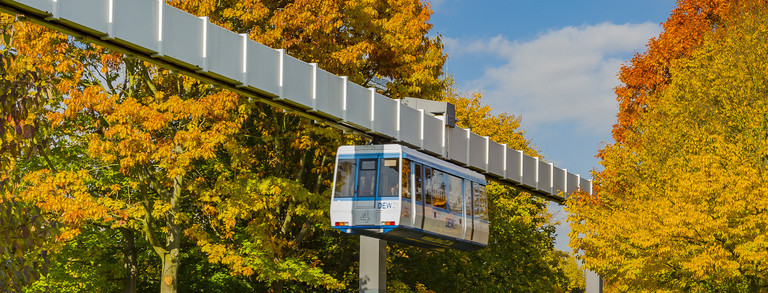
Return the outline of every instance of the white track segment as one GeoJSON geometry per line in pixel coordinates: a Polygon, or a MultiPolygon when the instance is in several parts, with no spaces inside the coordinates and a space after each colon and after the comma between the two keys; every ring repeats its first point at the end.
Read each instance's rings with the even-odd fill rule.
{"type": "Polygon", "coordinates": [[[308,118],[322,121],[343,129],[410,146],[440,158],[477,170],[493,180],[518,186],[540,196],[562,203],[567,195],[578,189],[591,191],[591,181],[492,141],[465,129],[448,127],[444,121],[377,93],[374,89],[363,87],[319,68],[316,64],[304,62],[286,54],[283,50],[276,50],[210,23],[206,17],[197,17],[166,4],[161,0],[0,0],[0,12],[24,15],[25,19],[116,51],[134,55],[150,62],[282,108],[290,110],[308,118]]]}

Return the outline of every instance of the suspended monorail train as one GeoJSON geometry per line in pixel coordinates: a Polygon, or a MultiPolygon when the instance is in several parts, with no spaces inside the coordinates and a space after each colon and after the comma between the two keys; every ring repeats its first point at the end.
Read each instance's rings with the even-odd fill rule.
{"type": "Polygon", "coordinates": [[[338,149],[330,210],[332,227],[344,232],[369,236],[389,241],[424,247],[437,248],[446,247],[469,251],[485,247],[488,243],[489,227],[485,178],[482,174],[396,144],[343,146],[338,149]]]}

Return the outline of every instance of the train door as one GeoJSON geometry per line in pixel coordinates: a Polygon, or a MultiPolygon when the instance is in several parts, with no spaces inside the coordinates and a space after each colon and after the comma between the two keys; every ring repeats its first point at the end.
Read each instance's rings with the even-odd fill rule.
{"type": "Polygon", "coordinates": [[[472,190],[471,181],[467,180],[463,180],[463,198],[462,202],[463,206],[463,216],[462,235],[462,239],[468,239],[471,237],[472,225],[473,221],[471,215],[472,208],[471,204],[472,196],[472,190]]]}
{"type": "Polygon", "coordinates": [[[415,228],[415,216],[416,204],[414,184],[415,180],[414,163],[407,159],[403,159],[402,165],[401,178],[402,191],[401,212],[400,224],[415,228]]]}
{"type": "Polygon", "coordinates": [[[473,217],[474,221],[473,234],[472,241],[486,244],[489,236],[489,231],[487,207],[487,202],[486,187],[481,184],[475,183],[473,187],[474,192],[473,197],[473,203],[474,213],[473,217]]]}
{"type": "Polygon", "coordinates": [[[419,229],[423,229],[424,213],[424,191],[422,177],[423,179],[423,166],[418,163],[414,163],[414,183],[415,191],[414,198],[415,196],[414,213],[415,216],[414,221],[414,227],[419,229]]]}
{"type": "Polygon", "coordinates": [[[474,236],[475,224],[475,216],[474,218],[475,205],[474,201],[475,197],[473,192],[477,187],[477,183],[471,182],[471,187],[467,195],[468,199],[468,208],[466,212],[468,219],[471,223],[468,228],[470,232],[468,240],[473,240],[474,236]]]}
{"type": "Polygon", "coordinates": [[[377,199],[376,194],[377,188],[379,161],[378,157],[365,157],[358,160],[357,180],[353,210],[353,225],[358,226],[367,226],[378,225],[379,221],[379,216],[376,210],[377,199]]]}
{"type": "Polygon", "coordinates": [[[425,166],[423,169],[422,182],[423,198],[422,196],[423,202],[422,208],[423,216],[422,221],[421,228],[425,230],[429,230],[432,223],[436,217],[436,215],[432,206],[432,202],[433,184],[432,186],[433,169],[425,166]]]}

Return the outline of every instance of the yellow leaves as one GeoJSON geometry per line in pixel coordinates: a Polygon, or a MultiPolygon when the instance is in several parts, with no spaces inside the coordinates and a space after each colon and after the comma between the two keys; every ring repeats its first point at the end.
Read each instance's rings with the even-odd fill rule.
{"type": "Polygon", "coordinates": [[[351,82],[366,83],[374,76],[380,76],[394,80],[387,94],[393,97],[416,96],[427,98],[437,97],[442,86],[440,78],[445,57],[439,39],[427,36],[431,26],[428,21],[432,13],[428,4],[415,0],[402,1],[340,0],[315,1],[311,0],[299,0],[275,3],[267,1],[234,1],[211,3],[202,3],[198,1],[170,1],[174,5],[198,15],[207,15],[214,23],[238,32],[248,32],[250,38],[271,47],[286,49],[288,53],[308,62],[316,62],[324,69],[336,74],[349,76],[351,82]]]}
{"type": "Polygon", "coordinates": [[[108,187],[109,193],[106,195],[111,196],[115,196],[122,188],[122,186],[118,184],[114,184],[109,186],[108,187]]]}
{"type": "Polygon", "coordinates": [[[60,228],[59,233],[56,237],[56,241],[59,242],[63,242],[71,240],[80,233],[80,228],[75,228],[65,227],[61,229],[60,228]]]}
{"type": "MultiPolygon", "coordinates": [[[[129,173],[137,167],[155,164],[171,170],[168,179],[184,174],[187,167],[195,159],[212,159],[215,150],[230,139],[239,130],[239,125],[243,120],[240,113],[240,97],[230,92],[217,92],[194,99],[183,99],[179,96],[158,92],[152,96],[139,98],[107,95],[100,86],[91,86],[81,92],[72,91],[69,98],[64,100],[66,107],[63,114],[54,113],[50,115],[56,124],[63,126],[65,121],[71,121],[86,115],[94,119],[95,124],[89,126],[92,133],[86,135],[90,155],[94,158],[99,158],[109,163],[119,161],[122,173],[129,173]],[[174,133],[168,133],[169,127],[179,129],[174,133]]],[[[103,62],[116,62],[121,60],[111,56],[103,62]]]]}
{"type": "Polygon", "coordinates": [[[159,219],[163,219],[168,211],[169,211],[173,208],[170,203],[169,203],[164,200],[156,200],[150,211],[154,218],[159,219]]]}
{"type": "MultiPolygon", "coordinates": [[[[118,54],[104,54],[104,50],[72,42],[67,37],[33,26],[19,39],[24,39],[23,51],[32,56],[19,65],[67,76],[58,86],[64,102],[60,112],[50,114],[63,143],[70,147],[77,162],[54,162],[64,171],[33,174],[26,194],[31,199],[40,200],[45,210],[62,216],[62,220],[73,227],[89,222],[105,223],[111,227],[137,228],[139,220],[150,219],[150,232],[169,232],[169,228],[158,224],[177,208],[167,197],[178,177],[185,177],[181,189],[182,212],[175,213],[175,223],[183,225],[188,236],[193,237],[213,261],[228,265],[235,274],[256,275],[258,280],[296,280],[332,289],[344,287],[319,269],[322,262],[297,253],[304,253],[301,239],[308,239],[319,230],[327,228],[327,194],[315,194],[306,188],[323,191],[330,185],[327,174],[332,171],[334,146],[342,139],[337,130],[329,130],[270,109],[264,110],[233,93],[222,91],[189,78],[177,76],[155,67],[146,67],[132,57],[118,54]],[[115,79],[110,86],[88,86],[109,81],[83,74],[84,70],[110,72],[115,79]],[[261,178],[264,174],[296,179],[261,178]],[[80,172],[65,171],[77,167],[87,170],[80,172]]],[[[200,15],[207,15],[216,23],[273,45],[280,44],[292,54],[305,60],[319,62],[323,68],[361,83],[375,76],[393,79],[390,96],[402,96],[416,93],[437,96],[442,84],[439,79],[444,56],[439,40],[427,36],[430,8],[419,0],[399,1],[293,1],[276,3],[256,1],[202,1],[168,1],[173,5],[200,15]]],[[[62,237],[69,238],[77,231],[73,229],[62,237]]]]}
{"type": "MultiPolygon", "coordinates": [[[[62,53],[71,51],[72,47],[68,41],[67,36],[28,22],[14,22],[13,16],[3,15],[2,23],[13,23],[12,42],[6,46],[15,48],[19,57],[13,66],[16,69],[27,69],[33,71],[39,70],[40,74],[47,76],[53,76],[57,69],[62,73],[72,74],[74,76],[79,76],[82,67],[78,65],[76,60],[70,60],[62,53]]],[[[65,89],[73,83],[59,84],[59,89],[65,89]]]]}
{"type": "Polygon", "coordinates": [[[687,58],[692,51],[701,45],[704,35],[715,28],[723,25],[722,21],[729,17],[730,1],[714,0],[685,0],[679,2],[669,18],[664,24],[664,31],[656,38],[650,40],[647,52],[635,56],[629,65],[624,66],[619,73],[619,77],[623,84],[615,89],[619,102],[618,124],[614,126],[614,140],[621,142],[631,142],[623,135],[632,130],[633,123],[646,107],[653,107],[655,102],[655,92],[664,89],[669,82],[668,68],[675,59],[687,58]]]}
{"type": "MultiPolygon", "coordinates": [[[[254,259],[249,259],[240,255],[237,250],[225,244],[212,243],[204,240],[199,240],[196,245],[200,246],[202,251],[207,254],[209,261],[213,263],[220,263],[229,266],[233,275],[240,275],[248,277],[254,274],[255,272],[254,268],[261,270],[264,267],[258,266],[253,266],[254,259]]],[[[259,262],[257,258],[255,262],[259,262]]]]}
{"type": "Polygon", "coordinates": [[[729,20],[727,29],[719,30],[706,38],[700,49],[692,52],[690,59],[678,61],[670,70],[671,81],[665,90],[657,92],[656,103],[634,122],[635,132],[625,133],[627,142],[619,142],[606,148],[600,155],[606,170],[598,174],[600,202],[591,202],[581,197],[568,203],[573,221],[571,239],[575,248],[583,251],[586,265],[632,290],[704,290],[715,287],[728,291],[748,278],[763,278],[763,274],[753,268],[764,265],[758,258],[766,255],[768,247],[765,237],[761,237],[768,222],[763,213],[768,200],[765,196],[766,168],[764,151],[768,134],[764,85],[768,83],[768,65],[763,54],[768,48],[764,41],[766,32],[754,28],[761,25],[768,10],[760,6],[751,11],[759,11],[760,17],[729,20]],[[676,275],[674,284],[664,281],[676,275]]]}
{"type": "MultiPolygon", "coordinates": [[[[226,19],[237,19],[244,23],[248,27],[254,26],[255,23],[261,22],[268,17],[270,11],[262,1],[256,1],[251,0],[247,1],[236,1],[234,7],[225,7],[221,16],[226,19]]],[[[217,22],[217,24],[222,25],[231,30],[237,31],[241,31],[240,28],[235,28],[232,24],[217,22]]],[[[256,29],[259,27],[254,27],[254,33],[261,33],[256,29]]],[[[214,19],[215,23],[218,20],[214,19]]]]}
{"type": "Polygon", "coordinates": [[[112,208],[120,209],[120,205],[109,207],[104,199],[92,196],[86,182],[92,180],[89,174],[85,171],[63,171],[52,174],[46,170],[29,173],[24,179],[32,183],[21,191],[20,197],[24,200],[36,203],[38,207],[48,212],[60,215],[60,220],[72,227],[78,227],[88,220],[107,220],[111,218],[109,214],[112,208]]]}
{"type": "Polygon", "coordinates": [[[114,54],[101,54],[99,57],[101,65],[101,73],[115,72],[119,70],[122,63],[122,54],[118,54],[112,53],[114,54]]]}
{"type": "Polygon", "coordinates": [[[256,275],[258,279],[269,280],[278,279],[307,281],[315,277],[297,275],[299,271],[314,270],[318,273],[323,272],[305,264],[296,264],[292,261],[285,262],[285,254],[297,249],[295,238],[302,226],[304,219],[316,222],[326,218],[325,211],[310,206],[320,195],[312,195],[296,181],[279,178],[255,179],[233,182],[223,178],[214,183],[216,189],[201,189],[200,208],[209,220],[207,225],[216,232],[208,235],[198,225],[186,230],[186,234],[197,240],[197,244],[208,256],[209,261],[226,265],[233,274],[247,276],[256,275]]]}

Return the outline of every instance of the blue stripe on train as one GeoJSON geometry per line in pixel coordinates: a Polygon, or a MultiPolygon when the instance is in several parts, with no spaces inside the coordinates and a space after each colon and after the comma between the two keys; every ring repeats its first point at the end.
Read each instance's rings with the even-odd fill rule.
{"type": "Polygon", "coordinates": [[[413,227],[398,225],[382,225],[378,226],[334,226],[333,228],[341,231],[346,233],[347,230],[362,230],[371,229],[378,230],[383,229],[384,233],[386,233],[396,229],[412,230],[426,235],[431,235],[443,239],[460,242],[469,243],[476,245],[485,246],[485,244],[478,242],[466,239],[462,239],[449,236],[413,227]]]}

